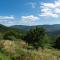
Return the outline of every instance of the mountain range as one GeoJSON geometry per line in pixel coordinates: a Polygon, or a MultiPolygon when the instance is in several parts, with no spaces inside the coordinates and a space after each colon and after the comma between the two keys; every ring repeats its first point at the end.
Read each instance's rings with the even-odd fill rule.
{"type": "Polygon", "coordinates": [[[0,32],[9,30],[10,29],[20,29],[22,31],[27,31],[31,29],[31,28],[35,28],[36,26],[40,28],[41,27],[43,27],[49,34],[53,34],[56,35],[60,34],[60,24],[48,25],[42,25],[30,26],[20,25],[16,25],[8,27],[5,26],[0,24],[0,32]]]}
{"type": "Polygon", "coordinates": [[[23,31],[26,31],[32,29],[30,28],[35,28],[36,26],[40,28],[41,27],[42,27],[46,30],[47,30],[48,33],[52,35],[52,34],[56,35],[60,34],[60,24],[56,24],[52,25],[42,25],[30,26],[21,25],[17,25],[11,26],[11,28],[15,28],[20,29],[23,31]]]}

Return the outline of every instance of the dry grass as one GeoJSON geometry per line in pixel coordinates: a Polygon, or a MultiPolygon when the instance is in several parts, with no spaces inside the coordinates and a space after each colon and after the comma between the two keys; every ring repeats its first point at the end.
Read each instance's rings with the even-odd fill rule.
{"type": "Polygon", "coordinates": [[[11,55],[9,56],[13,56],[15,59],[16,60],[60,60],[60,51],[55,49],[43,49],[45,50],[39,49],[38,51],[36,50],[28,50],[26,49],[27,45],[24,41],[15,41],[5,40],[1,40],[0,43],[0,48],[2,48],[3,52],[4,52],[9,55],[10,53],[11,55]]]}
{"type": "MultiPolygon", "coordinates": [[[[41,51],[43,50],[37,51],[29,51],[31,54],[29,59],[32,60],[60,60],[60,51],[56,50],[44,49],[46,50],[41,51]]],[[[26,60],[28,60],[27,58],[26,60]]]]}

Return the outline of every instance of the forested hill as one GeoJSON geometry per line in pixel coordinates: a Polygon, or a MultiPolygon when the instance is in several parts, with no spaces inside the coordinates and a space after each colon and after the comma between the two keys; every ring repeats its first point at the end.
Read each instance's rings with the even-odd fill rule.
{"type": "Polygon", "coordinates": [[[8,27],[1,24],[0,25],[0,33],[2,33],[13,30],[14,31],[22,32],[22,30],[15,28],[8,27]]]}
{"type": "Polygon", "coordinates": [[[10,28],[5,26],[1,24],[0,25],[0,32],[5,32],[9,30],[10,28]]]}
{"type": "MultiPolygon", "coordinates": [[[[8,27],[5,26],[0,24],[0,32],[3,32],[13,29],[24,31],[30,30],[31,28],[35,28],[36,26],[30,26],[20,25],[16,25],[8,27]]],[[[54,25],[37,25],[37,28],[38,27],[42,27],[50,34],[55,34],[53,35],[58,34],[60,34],[60,24],[56,24],[54,25]]]]}
{"type": "MultiPolygon", "coordinates": [[[[60,24],[57,24],[53,25],[37,25],[37,28],[38,27],[42,27],[48,31],[49,32],[55,32],[55,33],[59,31],[60,31],[60,24]]],[[[36,26],[29,26],[19,25],[10,26],[13,28],[22,29],[20,30],[26,31],[32,28],[35,28],[36,26]]]]}
{"type": "Polygon", "coordinates": [[[24,30],[28,30],[32,28],[35,28],[37,26],[38,27],[42,27],[46,29],[46,30],[50,32],[51,31],[59,31],[60,29],[60,24],[57,24],[53,25],[41,25],[31,26],[19,25],[15,25],[10,27],[15,28],[16,28],[24,30]]]}
{"type": "Polygon", "coordinates": [[[41,27],[43,27],[48,33],[52,35],[56,35],[60,34],[60,24],[55,24],[53,25],[42,25],[30,26],[21,25],[17,25],[11,26],[11,28],[15,28],[20,29],[23,31],[26,31],[32,29],[30,28],[35,28],[36,26],[40,28],[41,27]]]}

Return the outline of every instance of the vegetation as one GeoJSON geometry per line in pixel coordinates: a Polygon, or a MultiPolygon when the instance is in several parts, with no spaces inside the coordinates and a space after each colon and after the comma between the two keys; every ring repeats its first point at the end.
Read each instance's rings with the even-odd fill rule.
{"type": "Polygon", "coordinates": [[[35,27],[37,28],[33,29],[32,29],[28,32],[27,33],[25,37],[24,35],[24,39],[22,40],[24,40],[29,44],[36,48],[37,50],[40,46],[41,47],[43,48],[48,46],[48,48],[50,44],[48,43],[50,43],[49,40],[50,40],[48,36],[46,31],[42,28],[35,27]]]}
{"type": "Polygon", "coordinates": [[[6,27],[2,25],[0,27],[1,27],[0,30],[0,60],[60,60],[60,34],[59,36],[55,35],[53,36],[52,34],[52,36],[48,34],[48,32],[43,28],[36,27],[32,29],[31,29],[28,31],[24,32],[18,29],[6,27]]]}

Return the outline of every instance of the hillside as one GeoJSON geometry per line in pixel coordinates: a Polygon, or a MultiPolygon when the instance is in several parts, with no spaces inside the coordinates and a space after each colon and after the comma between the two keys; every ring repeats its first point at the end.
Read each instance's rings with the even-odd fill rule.
{"type": "MultiPolygon", "coordinates": [[[[23,31],[27,31],[31,29],[36,27],[36,26],[30,26],[20,25],[16,25],[8,27],[5,26],[0,24],[0,32],[5,32],[11,30],[13,30],[20,31],[18,30],[23,31]]],[[[54,25],[37,25],[37,27],[40,27],[38,28],[42,27],[46,30],[47,30],[48,33],[52,35],[56,35],[60,34],[60,24],[56,24],[54,25]]]]}
{"type": "Polygon", "coordinates": [[[56,33],[56,35],[60,34],[60,24],[56,24],[54,25],[42,25],[30,26],[18,25],[11,26],[11,28],[15,28],[20,29],[23,31],[27,31],[32,28],[35,28],[36,26],[40,28],[41,27],[42,27],[46,30],[47,30],[49,34],[51,34],[55,35],[56,33]]]}
{"type": "Polygon", "coordinates": [[[48,31],[56,31],[60,30],[60,24],[57,24],[53,25],[41,25],[31,26],[19,25],[15,25],[10,27],[15,28],[16,28],[24,30],[28,30],[37,26],[38,27],[42,27],[46,29],[48,31]]]}
{"type": "Polygon", "coordinates": [[[0,32],[5,32],[9,30],[9,27],[7,27],[3,25],[0,24],[0,32]]]}

